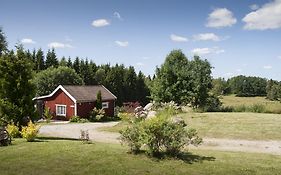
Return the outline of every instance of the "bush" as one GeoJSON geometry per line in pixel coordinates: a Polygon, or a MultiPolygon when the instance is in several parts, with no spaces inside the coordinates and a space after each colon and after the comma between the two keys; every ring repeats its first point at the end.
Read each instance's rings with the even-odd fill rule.
{"type": "Polygon", "coordinates": [[[158,113],[156,117],[146,120],[138,122],[132,122],[128,127],[121,131],[120,130],[121,136],[121,141],[129,146],[131,151],[135,153],[139,151],[142,145],[147,145],[148,149],[148,153],[153,156],[157,156],[164,152],[172,156],[177,156],[181,151],[184,147],[190,144],[197,146],[202,142],[202,139],[197,136],[197,132],[193,129],[187,130],[185,122],[182,120],[176,120],[171,117],[174,112],[175,111],[167,109],[158,113]]]}
{"type": "Polygon", "coordinates": [[[118,114],[118,118],[119,118],[123,121],[127,122],[131,122],[133,120],[134,116],[132,113],[127,113],[123,112],[125,113],[120,113],[118,114]]]}
{"type": "Polygon", "coordinates": [[[14,138],[16,138],[20,136],[19,128],[12,122],[12,123],[7,125],[6,129],[11,137],[14,138]]]}
{"type": "Polygon", "coordinates": [[[37,133],[38,135],[39,129],[39,128],[41,128],[33,123],[31,122],[33,121],[29,121],[28,126],[23,127],[21,133],[22,137],[26,139],[29,142],[31,142],[35,140],[37,133]]]}
{"type": "Polygon", "coordinates": [[[89,122],[89,120],[84,118],[82,118],[78,116],[72,116],[69,121],[73,123],[84,123],[89,122]]]}
{"type": "Polygon", "coordinates": [[[137,123],[128,127],[121,131],[120,132],[121,135],[120,138],[122,144],[126,144],[130,147],[130,151],[133,153],[137,153],[139,152],[141,147],[143,143],[142,137],[143,133],[141,125],[141,123],[137,123]]]}
{"type": "Polygon", "coordinates": [[[46,107],[45,106],[44,112],[44,116],[46,120],[47,123],[50,123],[50,119],[51,120],[53,116],[51,115],[50,108],[46,107]]]}
{"type": "Polygon", "coordinates": [[[265,106],[261,104],[255,104],[251,106],[250,112],[260,113],[264,113],[266,110],[265,111],[265,106]]]}
{"type": "Polygon", "coordinates": [[[217,112],[221,111],[221,108],[222,104],[218,97],[214,96],[211,96],[207,98],[207,101],[203,109],[204,112],[217,112]]]}
{"type": "Polygon", "coordinates": [[[89,120],[92,122],[97,121],[105,121],[106,119],[105,113],[104,109],[99,109],[95,108],[91,111],[89,120]]]}

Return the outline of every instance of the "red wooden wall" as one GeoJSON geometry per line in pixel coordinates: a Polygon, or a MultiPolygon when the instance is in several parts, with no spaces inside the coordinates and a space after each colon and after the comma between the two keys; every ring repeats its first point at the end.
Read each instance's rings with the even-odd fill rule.
{"type": "Polygon", "coordinates": [[[70,117],[74,116],[75,111],[74,104],[74,103],[60,88],[53,96],[45,99],[44,102],[45,107],[49,107],[51,112],[54,117],[54,118],[58,119],[62,119],[69,120],[70,118],[70,117]],[[56,104],[66,105],[66,117],[64,117],[56,116],[56,104]]]}
{"type": "MultiPolygon", "coordinates": [[[[77,115],[83,117],[88,117],[91,111],[95,106],[95,102],[85,102],[81,103],[77,103],[77,115]]],[[[114,111],[115,105],[114,100],[110,100],[106,101],[102,101],[104,102],[108,102],[109,104],[107,109],[103,109],[105,110],[105,114],[108,116],[114,116],[114,111]]]]}

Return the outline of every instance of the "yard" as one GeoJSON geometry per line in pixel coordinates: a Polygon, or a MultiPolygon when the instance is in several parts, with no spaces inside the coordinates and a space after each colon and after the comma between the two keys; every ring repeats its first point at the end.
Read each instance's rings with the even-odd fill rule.
{"type": "MultiPolygon", "coordinates": [[[[281,114],[273,114],[251,113],[184,113],[179,115],[185,120],[190,127],[197,129],[201,137],[221,138],[236,139],[259,140],[281,140],[281,114]]],[[[113,127],[101,128],[101,130],[113,132],[117,132],[128,124],[122,122],[117,125],[113,127]]]]}
{"type": "Polygon", "coordinates": [[[23,175],[28,174],[42,174],[40,175],[50,174],[54,175],[59,174],[121,174],[193,174],[264,174],[280,174],[281,170],[281,157],[267,154],[242,153],[214,151],[194,150],[190,150],[192,154],[184,156],[182,160],[168,159],[160,159],[150,158],[145,155],[134,155],[126,153],[127,149],[117,144],[104,144],[100,143],[88,144],[84,144],[80,141],[60,140],[41,140],[37,142],[29,143],[21,139],[16,139],[12,146],[4,147],[0,147],[0,175],[13,174],[23,175]]]}

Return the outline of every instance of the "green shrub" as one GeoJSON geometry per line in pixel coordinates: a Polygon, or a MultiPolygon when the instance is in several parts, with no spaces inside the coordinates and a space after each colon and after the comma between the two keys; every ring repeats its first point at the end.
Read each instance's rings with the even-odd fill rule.
{"type": "Polygon", "coordinates": [[[78,116],[72,116],[69,121],[75,123],[79,122],[80,121],[80,117],[78,116]]]}
{"type": "Polygon", "coordinates": [[[123,121],[128,122],[133,121],[131,120],[135,117],[134,116],[132,113],[128,113],[122,112],[124,113],[120,113],[118,114],[118,118],[119,118],[123,121]]]}
{"type": "Polygon", "coordinates": [[[138,122],[131,122],[128,127],[121,131],[120,130],[121,136],[121,141],[129,146],[132,152],[138,152],[142,145],[146,145],[148,149],[148,153],[153,156],[157,156],[164,152],[170,155],[175,156],[179,154],[184,147],[190,144],[197,146],[202,142],[202,139],[197,136],[197,132],[193,129],[187,130],[186,123],[182,120],[176,120],[172,117],[175,110],[165,109],[158,113],[156,117],[145,120],[138,122]]]}
{"type": "Polygon", "coordinates": [[[50,108],[46,107],[45,106],[44,112],[44,116],[46,120],[47,123],[50,123],[50,119],[51,120],[53,116],[51,115],[50,108]]]}
{"type": "Polygon", "coordinates": [[[89,119],[91,122],[98,121],[105,121],[106,119],[105,113],[104,109],[99,109],[95,108],[91,111],[89,119]]]}
{"type": "Polygon", "coordinates": [[[30,142],[34,141],[39,131],[40,126],[38,126],[33,123],[31,122],[33,121],[29,121],[28,126],[23,127],[21,133],[22,137],[24,138],[29,142],[30,142]]]}
{"type": "Polygon", "coordinates": [[[14,138],[16,138],[20,136],[19,128],[12,122],[12,123],[7,125],[6,129],[11,137],[14,138]]]}
{"type": "Polygon", "coordinates": [[[206,112],[219,112],[221,109],[222,104],[218,97],[214,96],[211,96],[207,98],[207,101],[204,107],[203,106],[203,111],[206,112]]]}
{"type": "Polygon", "coordinates": [[[120,131],[121,136],[120,137],[121,142],[122,144],[126,144],[130,147],[130,151],[133,153],[137,153],[139,152],[141,147],[143,143],[142,137],[143,133],[142,126],[141,128],[141,123],[138,123],[131,125],[126,128],[125,129],[120,131]]]}
{"type": "Polygon", "coordinates": [[[265,111],[265,106],[261,104],[255,104],[250,107],[250,112],[260,113],[264,113],[266,110],[265,111]]]}
{"type": "Polygon", "coordinates": [[[85,123],[89,122],[89,120],[85,118],[81,118],[78,122],[79,123],[85,123]]]}

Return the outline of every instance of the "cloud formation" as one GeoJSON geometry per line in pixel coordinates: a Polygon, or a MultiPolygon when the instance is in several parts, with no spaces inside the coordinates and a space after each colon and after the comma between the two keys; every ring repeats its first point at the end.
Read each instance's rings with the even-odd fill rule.
{"type": "Polygon", "coordinates": [[[226,52],[225,51],[225,50],[218,48],[220,47],[215,47],[209,48],[205,47],[207,48],[196,48],[191,51],[193,54],[200,55],[214,54],[218,54],[226,52]]]}
{"type": "Polygon", "coordinates": [[[73,46],[69,44],[66,44],[58,42],[52,42],[48,44],[48,47],[51,48],[73,48],[73,46]]]}
{"type": "Polygon", "coordinates": [[[29,38],[23,38],[21,41],[21,43],[26,44],[35,44],[36,42],[29,38]]]}
{"type": "Polygon", "coordinates": [[[262,67],[265,69],[272,69],[272,66],[270,65],[266,65],[262,67]]]}
{"type": "Polygon", "coordinates": [[[189,40],[185,37],[173,34],[171,34],[170,37],[171,40],[175,42],[186,42],[189,40]]]}
{"type": "Polygon", "coordinates": [[[205,41],[209,40],[214,41],[219,41],[221,40],[220,37],[213,33],[201,33],[203,34],[198,34],[193,36],[193,39],[196,41],[205,41]]]}
{"type": "Polygon", "coordinates": [[[110,25],[110,22],[108,20],[104,19],[96,19],[98,20],[94,20],[92,23],[92,26],[97,27],[102,27],[110,25]]]}
{"type": "Polygon", "coordinates": [[[253,4],[249,6],[251,10],[256,10],[260,7],[256,4],[253,4]]]}
{"type": "Polygon", "coordinates": [[[144,63],[140,62],[136,63],[137,66],[144,66],[144,63]]]}
{"type": "Polygon", "coordinates": [[[206,27],[219,28],[226,27],[230,27],[237,22],[236,18],[234,17],[232,12],[229,10],[225,8],[218,8],[209,14],[207,21],[206,27]]]}
{"type": "Polygon", "coordinates": [[[115,41],[116,44],[121,47],[127,47],[129,44],[129,42],[127,41],[115,41]]]}
{"type": "Polygon", "coordinates": [[[244,29],[249,30],[261,30],[274,29],[281,28],[281,0],[275,0],[265,4],[260,8],[255,11],[248,13],[242,20],[244,23],[245,21],[244,29]]]}

